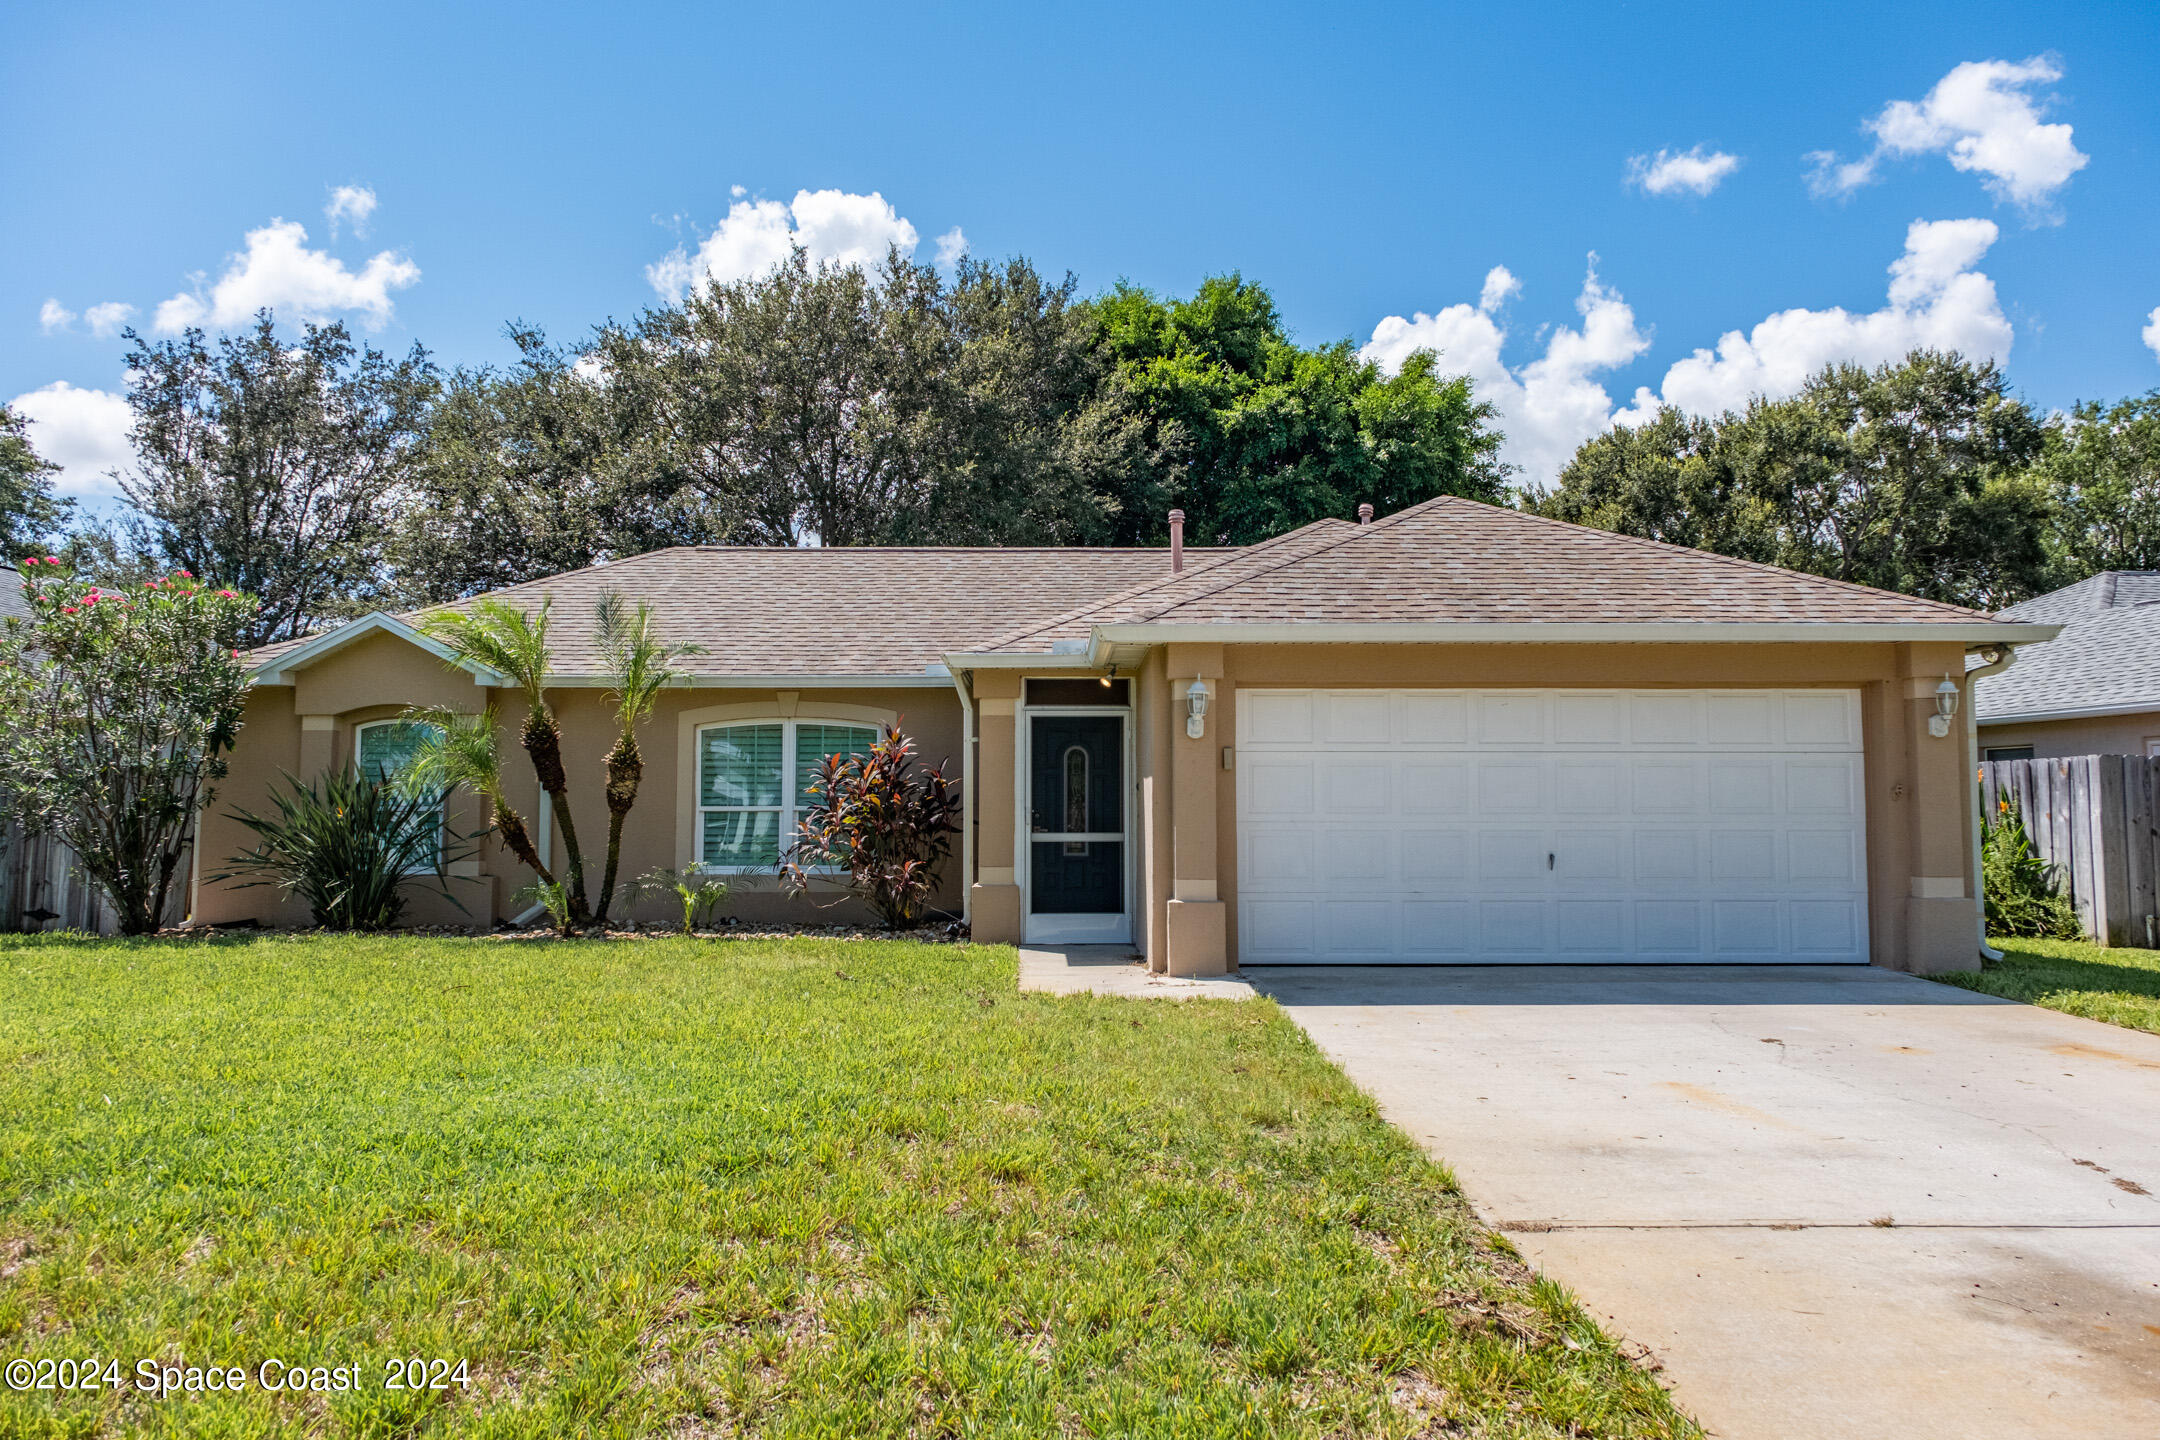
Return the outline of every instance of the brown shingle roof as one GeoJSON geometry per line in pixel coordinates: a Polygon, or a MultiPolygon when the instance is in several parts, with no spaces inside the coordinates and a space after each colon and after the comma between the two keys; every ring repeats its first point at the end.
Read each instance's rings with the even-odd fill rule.
{"type": "MultiPolygon", "coordinates": [[[[605,589],[655,604],[665,638],[702,645],[705,652],[678,663],[698,677],[920,675],[948,653],[978,648],[1024,625],[1124,591],[1169,569],[1167,549],[987,548],[782,548],[778,547],[675,547],[493,592],[496,597],[529,607],[553,596],[551,640],[559,674],[594,674],[602,668],[593,607],[605,589]]],[[[265,646],[250,658],[259,665],[306,641],[265,646]]],[[[1188,551],[1203,560],[1222,551],[1188,551]]]]}
{"type": "Polygon", "coordinates": [[[1959,607],[1567,523],[1454,497],[1441,497],[1364,527],[1325,522],[1093,604],[1009,635],[995,649],[1046,651],[1054,641],[1086,637],[1094,626],[1128,624],[1644,623],[1648,622],[1970,624],[1993,618],[1959,607]]]}

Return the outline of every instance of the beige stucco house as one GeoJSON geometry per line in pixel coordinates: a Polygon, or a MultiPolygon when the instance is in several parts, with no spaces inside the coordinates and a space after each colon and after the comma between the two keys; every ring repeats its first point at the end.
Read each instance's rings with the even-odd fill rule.
{"type": "Polygon", "coordinates": [[[2110,754],[2160,757],[2160,572],[2110,570],[2003,611],[2004,619],[2061,626],[2057,639],[2021,649],[2012,668],[1979,681],[1975,699],[1984,759],[2003,760],[2110,754]]]}
{"type": "MultiPolygon", "coordinates": [[[[552,595],[573,806],[590,851],[602,821],[601,757],[613,737],[590,616],[603,590],[656,603],[671,635],[706,647],[644,731],[647,769],[623,870],[699,864],[733,874],[737,915],[820,919],[772,881],[772,855],[794,821],[804,767],[894,721],[963,777],[968,819],[941,898],[984,941],[1132,943],[1156,969],[1193,974],[1264,963],[1848,962],[1934,972],[1978,963],[1969,657],[2051,638],[2057,626],[2021,622],[1444,498],[1367,525],[1328,520],[1240,551],[676,548],[499,592],[530,605],[552,595]]],[[[261,653],[232,777],[202,832],[213,861],[244,841],[228,809],[261,806],[278,772],[396,761],[405,706],[516,707],[497,676],[455,667],[403,617],[380,616],[261,653]]],[[[453,881],[472,921],[507,917],[524,876],[491,845],[453,881]]],[[[300,920],[266,895],[198,883],[198,920],[300,920]]],[[[468,919],[429,897],[415,919],[468,919]]],[[[454,796],[452,825],[476,828],[475,806],[454,796]]]]}

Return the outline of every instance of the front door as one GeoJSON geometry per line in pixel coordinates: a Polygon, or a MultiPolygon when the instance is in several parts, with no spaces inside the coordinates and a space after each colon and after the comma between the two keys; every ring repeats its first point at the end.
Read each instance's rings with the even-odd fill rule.
{"type": "Polygon", "coordinates": [[[1027,940],[1045,943],[1123,943],[1130,940],[1127,904],[1128,871],[1125,814],[1125,713],[1096,711],[1092,713],[1029,713],[1027,745],[1029,858],[1027,940]]]}

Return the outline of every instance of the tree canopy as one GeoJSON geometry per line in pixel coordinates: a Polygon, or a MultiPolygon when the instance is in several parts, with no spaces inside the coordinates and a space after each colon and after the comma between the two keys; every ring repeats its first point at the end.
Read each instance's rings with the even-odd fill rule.
{"type": "Polygon", "coordinates": [[[1753,400],[1744,411],[1706,420],[1664,410],[1642,427],[1618,427],[1583,444],[1551,493],[1525,502],[1548,516],[1953,603],[1996,608],[2050,584],[2049,529],[2054,520],[2051,487],[2033,468],[2047,442],[2042,422],[2009,389],[1997,366],[1925,350],[1871,370],[1848,365],[1826,367],[1789,400],[1753,400]]]}
{"type": "Polygon", "coordinates": [[[72,503],[56,497],[51,477],[59,468],[38,455],[28,440],[26,420],[0,404],[0,564],[17,564],[34,549],[41,549],[64,526],[72,510],[72,503]]]}

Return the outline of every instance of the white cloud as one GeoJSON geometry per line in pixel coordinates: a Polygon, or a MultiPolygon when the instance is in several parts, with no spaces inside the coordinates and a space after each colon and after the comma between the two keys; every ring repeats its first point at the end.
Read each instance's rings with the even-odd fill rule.
{"type": "MultiPolygon", "coordinates": [[[[1582,442],[1616,424],[1640,425],[1667,405],[1704,416],[1742,408],[1752,396],[1788,397],[1829,364],[1846,362],[1872,366],[1897,360],[1916,347],[1953,350],[1976,359],[2007,360],[2014,336],[1990,278],[1976,268],[2000,232],[1988,219],[1913,222],[1902,255],[1890,265],[1886,305],[1858,315],[1840,308],[1781,311],[1669,366],[1658,391],[1640,386],[1627,407],[1617,409],[1596,376],[1632,362],[1649,348],[1650,338],[1620,294],[1600,284],[1593,263],[1577,302],[1583,326],[1553,330],[1540,357],[1513,368],[1501,357],[1509,333],[1495,313],[1521,286],[1504,266],[1488,272],[1476,307],[1463,302],[1429,314],[1382,319],[1360,354],[1393,373],[1416,350],[1436,351],[1443,373],[1469,375],[1480,398],[1494,403],[1505,439],[1501,455],[1532,488],[1548,488],[1582,442]]],[[[2143,337],[2160,357],[2160,308],[2154,309],[2143,337]]]]}
{"type": "Polygon", "coordinates": [[[1495,267],[1486,277],[1477,307],[1459,304],[1408,319],[1393,315],[1380,321],[1360,355],[1393,373],[1417,350],[1436,351],[1443,373],[1470,375],[1478,396],[1495,404],[1505,437],[1500,458],[1518,467],[1524,480],[1541,487],[1548,484],[1581,443],[1610,425],[1613,401],[1593,375],[1624,365],[1646,351],[1650,342],[1621,296],[1598,282],[1594,257],[1575,305],[1584,322],[1579,330],[1560,326],[1549,334],[1543,356],[1518,367],[1509,367],[1500,355],[1508,332],[1494,316],[1500,304],[1521,289],[1518,280],[1503,267],[1495,267]]]}
{"type": "Polygon", "coordinates": [[[1999,236],[1997,225],[1985,219],[1912,222],[1902,254],[1891,266],[1886,306],[1858,315],[1837,307],[1821,310],[1791,309],[1768,316],[1748,332],[1728,331],[1712,349],[1701,349],[1669,367],[1657,395],[1644,386],[1617,421],[1634,425],[1652,416],[1662,403],[1705,416],[1743,407],[1751,396],[1785,397],[1797,392],[1809,377],[1831,363],[1848,362],[1871,366],[1897,360],[1916,347],[1957,351],[1971,358],[2007,359],[2014,333],[2000,306],[1992,279],[1974,268],[1999,236]]]}
{"type": "Polygon", "coordinates": [[[136,312],[134,305],[116,301],[92,305],[84,314],[84,319],[92,335],[100,339],[111,339],[119,334],[136,312]]]}
{"type": "Polygon", "coordinates": [[[1706,152],[1700,144],[1685,152],[1669,152],[1662,148],[1653,156],[1636,154],[1628,162],[1628,180],[1649,194],[1661,196],[1685,193],[1701,196],[1709,194],[1742,163],[1740,157],[1721,151],[1706,152]]]}
{"type": "Polygon", "coordinates": [[[418,283],[421,271],[409,259],[392,251],[380,252],[355,273],[325,251],[306,248],[307,232],[299,223],[274,218],[268,225],[247,233],[245,251],[228,258],[227,268],[206,297],[199,291],[177,295],[158,305],[153,321],[158,332],[171,333],[196,324],[232,328],[248,322],[257,310],[268,307],[287,320],[323,321],[343,312],[359,314],[368,329],[380,328],[394,312],[391,292],[418,283]]]}
{"type": "Polygon", "coordinates": [[[62,467],[54,478],[56,490],[65,495],[111,495],[120,493],[109,472],[129,468],[133,458],[127,436],[133,424],[133,415],[123,396],[99,390],[78,388],[65,382],[56,382],[15,398],[9,407],[28,420],[29,441],[40,456],[62,467]]]}
{"type": "Polygon", "coordinates": [[[41,332],[48,335],[67,330],[77,318],[76,313],[64,307],[56,298],[48,298],[42,304],[39,314],[41,332]]]}
{"type": "Polygon", "coordinates": [[[2154,352],[2156,359],[2160,359],[2160,307],[2156,307],[2148,317],[2148,322],[2141,331],[2141,337],[2145,344],[2154,352]]]}
{"type": "Polygon", "coordinates": [[[935,238],[936,262],[940,267],[950,270],[968,253],[968,243],[961,227],[957,226],[935,238]]]}
{"type": "Polygon", "coordinates": [[[1809,182],[1817,195],[1844,196],[1875,179],[1883,159],[1943,152],[1959,171],[1980,174],[1989,192],[2041,217],[2058,191],[2090,160],[2075,147],[2071,125],[2041,123],[2047,101],[2030,94],[2033,87],[2058,81],[2063,73],[2057,61],[2043,55],[2018,63],[1993,60],[1956,65],[1921,101],[1893,101],[1865,126],[1877,139],[1870,154],[1844,162],[1833,152],[1817,151],[1807,157],[1816,166],[1809,182]]]}
{"type": "Polygon", "coordinates": [[[337,237],[341,223],[349,224],[355,237],[365,237],[371,217],[378,204],[377,196],[370,187],[359,186],[339,186],[332,189],[331,197],[324,210],[333,240],[337,237]]]}
{"type": "Polygon", "coordinates": [[[666,301],[677,302],[692,286],[708,281],[722,284],[760,276],[789,258],[795,245],[804,249],[810,261],[870,268],[883,261],[890,246],[910,255],[919,244],[919,232],[878,193],[860,195],[836,190],[802,191],[787,205],[768,199],[737,199],[720,225],[691,254],[680,246],[645,269],[649,283],[666,301]]]}

